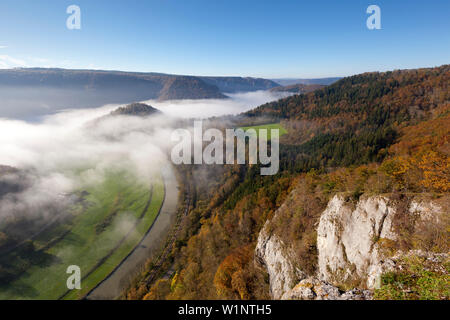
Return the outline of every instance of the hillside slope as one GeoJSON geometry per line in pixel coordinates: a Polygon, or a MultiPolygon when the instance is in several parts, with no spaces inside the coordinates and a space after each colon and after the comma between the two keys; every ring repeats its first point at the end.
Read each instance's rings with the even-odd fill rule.
{"type": "Polygon", "coordinates": [[[329,85],[343,78],[341,77],[330,77],[328,78],[315,78],[311,79],[293,78],[284,78],[270,79],[272,80],[283,86],[287,86],[297,84],[303,84],[308,85],[312,84],[325,85],[323,86],[329,85]]]}
{"type": "Polygon", "coordinates": [[[191,99],[212,99],[210,98],[221,99],[226,98],[226,96],[221,93],[216,86],[209,84],[205,82],[201,79],[196,77],[176,77],[168,79],[159,93],[158,100],[168,100],[191,99]]]}
{"type": "MultiPolygon", "coordinates": [[[[448,252],[450,164],[449,158],[450,114],[449,65],[437,68],[363,74],[343,79],[326,88],[263,105],[245,114],[250,122],[259,117],[269,117],[280,121],[288,132],[280,140],[280,173],[274,176],[259,176],[260,166],[185,166],[179,168],[180,174],[186,177],[189,199],[193,199],[192,209],[184,221],[178,240],[172,247],[171,262],[166,265],[167,270],[173,268],[170,279],[160,278],[149,287],[145,280],[145,271],[125,296],[130,299],[265,299],[269,298],[312,299],[326,298],[343,299],[392,298],[423,299],[450,299],[444,284],[449,282],[448,259],[441,254],[448,252]],[[379,268],[381,259],[389,259],[392,268],[379,268]],[[361,248],[351,247],[355,236],[361,248]],[[325,241],[324,233],[332,237],[325,241]],[[271,243],[263,239],[275,239],[271,243]]],[[[241,126],[245,116],[237,118],[241,126]]]]}
{"type": "Polygon", "coordinates": [[[225,93],[246,92],[261,90],[268,90],[275,87],[279,85],[279,84],[271,80],[259,78],[243,77],[201,77],[201,79],[210,84],[218,87],[220,91],[225,93]]]}
{"type": "Polygon", "coordinates": [[[269,90],[272,92],[289,92],[293,93],[300,94],[311,92],[325,87],[324,85],[316,84],[292,84],[294,85],[281,86],[275,87],[269,90]]]}

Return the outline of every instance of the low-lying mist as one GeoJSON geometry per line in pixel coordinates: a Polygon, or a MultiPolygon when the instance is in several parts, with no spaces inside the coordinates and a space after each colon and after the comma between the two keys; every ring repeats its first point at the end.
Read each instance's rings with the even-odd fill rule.
{"type": "MultiPolygon", "coordinates": [[[[138,96],[119,95],[115,90],[96,92],[70,89],[52,88],[0,87],[0,118],[23,120],[29,122],[39,123],[47,116],[69,109],[86,109],[97,108],[102,105],[113,104],[117,105],[140,100],[138,96]]],[[[178,117],[206,117],[243,112],[266,102],[275,100],[290,95],[286,93],[264,91],[228,94],[229,99],[172,100],[168,101],[148,100],[147,103],[170,115],[178,117]]]]}
{"type": "Polygon", "coordinates": [[[120,170],[125,169],[144,183],[150,184],[153,177],[168,160],[167,156],[172,132],[180,124],[176,119],[183,118],[199,117],[203,118],[243,112],[261,104],[282,97],[268,92],[259,92],[232,94],[229,99],[216,100],[147,101],[150,104],[164,113],[144,118],[132,116],[106,116],[120,105],[108,105],[97,108],[64,110],[41,118],[39,122],[31,122],[0,118],[0,165],[17,168],[18,172],[2,172],[0,166],[0,187],[6,185],[0,193],[0,221],[8,217],[24,215],[46,219],[59,213],[66,204],[70,203],[70,194],[88,185],[101,183],[109,170],[120,170]],[[16,192],[8,192],[7,186],[11,187],[16,192]]]}
{"type": "Polygon", "coordinates": [[[101,183],[108,172],[112,170],[126,170],[142,182],[149,185],[154,174],[158,172],[160,166],[166,159],[164,149],[172,131],[171,127],[173,120],[163,115],[145,118],[122,116],[106,117],[96,120],[116,107],[107,106],[98,109],[66,111],[48,117],[39,123],[28,123],[16,120],[0,119],[0,164],[16,168],[17,172],[0,173],[0,182],[3,181],[3,185],[16,187],[21,192],[8,192],[3,189],[3,197],[0,193],[0,219],[13,216],[17,217],[24,215],[46,218],[56,212],[48,208],[61,203],[63,199],[67,200],[67,195],[86,185],[93,185],[101,183]]]}
{"type": "Polygon", "coordinates": [[[149,104],[169,115],[177,117],[192,118],[205,118],[224,115],[233,115],[250,110],[258,106],[267,102],[276,100],[290,95],[292,93],[263,91],[254,91],[256,92],[251,92],[228,94],[229,99],[186,100],[166,101],[161,101],[149,100],[145,102],[149,104]]]}

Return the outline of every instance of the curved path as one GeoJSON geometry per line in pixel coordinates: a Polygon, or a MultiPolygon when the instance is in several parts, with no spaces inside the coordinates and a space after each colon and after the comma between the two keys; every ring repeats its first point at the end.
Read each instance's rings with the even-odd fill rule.
{"type": "Polygon", "coordinates": [[[172,166],[169,164],[162,169],[162,173],[165,190],[163,203],[159,213],[149,230],[136,248],[117,266],[113,272],[98,285],[87,294],[86,299],[105,300],[114,299],[120,296],[124,289],[128,287],[131,281],[141,269],[148,258],[154,251],[159,249],[176,218],[178,197],[178,184],[172,166]]]}

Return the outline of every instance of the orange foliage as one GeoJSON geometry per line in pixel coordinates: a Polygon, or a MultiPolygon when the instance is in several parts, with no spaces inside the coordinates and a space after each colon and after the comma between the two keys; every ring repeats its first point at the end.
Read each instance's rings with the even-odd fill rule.
{"type": "Polygon", "coordinates": [[[422,122],[416,125],[404,128],[401,140],[390,148],[391,153],[396,155],[392,158],[384,161],[382,167],[386,173],[397,181],[402,181],[405,177],[409,175],[411,181],[415,180],[419,180],[420,185],[430,190],[438,192],[446,192],[450,191],[450,146],[449,142],[450,134],[450,105],[448,104],[440,111],[444,113],[438,118],[422,122]],[[416,177],[418,171],[420,176],[416,177]]]}
{"type": "Polygon", "coordinates": [[[249,299],[249,294],[247,288],[244,270],[247,264],[252,260],[253,255],[252,246],[243,246],[245,247],[238,248],[232,251],[223,261],[218,268],[214,278],[214,284],[219,296],[224,297],[232,297],[236,295],[241,299],[249,299]]]}

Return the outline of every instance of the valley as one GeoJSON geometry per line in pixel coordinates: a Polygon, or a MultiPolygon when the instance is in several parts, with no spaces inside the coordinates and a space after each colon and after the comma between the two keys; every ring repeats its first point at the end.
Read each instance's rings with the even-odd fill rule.
{"type": "MultiPolygon", "coordinates": [[[[449,278],[448,264],[449,186],[448,158],[449,116],[449,66],[364,74],[344,78],[328,86],[316,86],[310,91],[286,96],[236,115],[221,115],[203,119],[204,128],[215,128],[221,133],[230,128],[259,131],[268,130],[267,145],[272,146],[271,129],[279,132],[279,171],[273,175],[261,175],[261,163],[194,164],[184,163],[170,164],[166,158],[171,146],[167,134],[179,127],[195,131],[196,125],[192,118],[175,118],[145,103],[131,103],[75,127],[82,132],[80,150],[93,153],[86,157],[69,153],[70,158],[81,159],[85,166],[67,175],[67,168],[49,168],[61,175],[89,178],[71,193],[60,193],[62,214],[42,225],[35,219],[34,231],[28,237],[13,239],[14,232],[33,225],[17,216],[2,225],[0,248],[5,253],[1,258],[0,297],[4,299],[242,299],[449,299],[446,284],[449,278]],[[67,290],[65,268],[70,264],[80,265],[82,272],[82,290],[67,290]],[[424,285],[423,281],[432,281],[436,286],[424,285]],[[96,161],[102,165],[89,168],[96,161]]],[[[33,188],[39,167],[28,172],[2,165],[0,172],[0,201],[33,188]]]]}
{"type": "Polygon", "coordinates": [[[162,169],[161,173],[164,186],[164,198],[156,216],[140,241],[135,247],[114,269],[110,274],[106,277],[86,295],[86,299],[115,299],[119,297],[128,286],[130,282],[133,278],[145,264],[148,258],[160,249],[166,236],[172,228],[175,223],[179,197],[179,186],[172,167],[169,165],[162,169]]]}
{"type": "MultiPolygon", "coordinates": [[[[70,304],[70,315],[85,317],[128,317],[142,311],[146,316],[173,319],[257,318],[286,319],[307,314],[358,316],[381,311],[380,305],[392,305],[401,318],[415,312],[412,303],[391,300],[438,300],[443,308],[450,295],[450,1],[357,1],[239,0],[153,1],[24,1],[0,0],[0,160],[0,302],[7,313],[20,318],[25,310],[35,315],[43,308],[61,317],[50,304],[70,304]]],[[[446,315],[429,302],[428,312],[446,315]]]]}
{"type": "Polygon", "coordinates": [[[235,118],[238,128],[261,128],[281,125],[286,131],[280,139],[280,172],[274,176],[259,176],[259,165],[197,166],[178,166],[193,195],[193,205],[183,224],[177,241],[173,244],[169,260],[150,285],[144,276],[153,269],[151,262],[126,293],[126,299],[295,299],[305,300],[328,299],[449,299],[449,188],[449,94],[450,74],[448,64],[440,67],[365,74],[348,77],[322,89],[264,104],[235,118]]]}
{"type": "Polygon", "coordinates": [[[66,299],[81,298],[101,281],[136,247],[153,223],[158,214],[164,198],[164,187],[160,177],[156,177],[146,185],[136,182],[135,178],[127,172],[113,172],[107,175],[102,183],[79,190],[80,200],[74,205],[68,208],[71,216],[66,222],[49,228],[24,244],[27,248],[16,248],[7,255],[2,255],[2,282],[0,293],[1,299],[66,299]],[[82,290],[69,293],[65,284],[67,265],[79,265],[82,271],[83,283],[82,290]],[[29,266],[22,269],[24,264],[29,266]]]}

